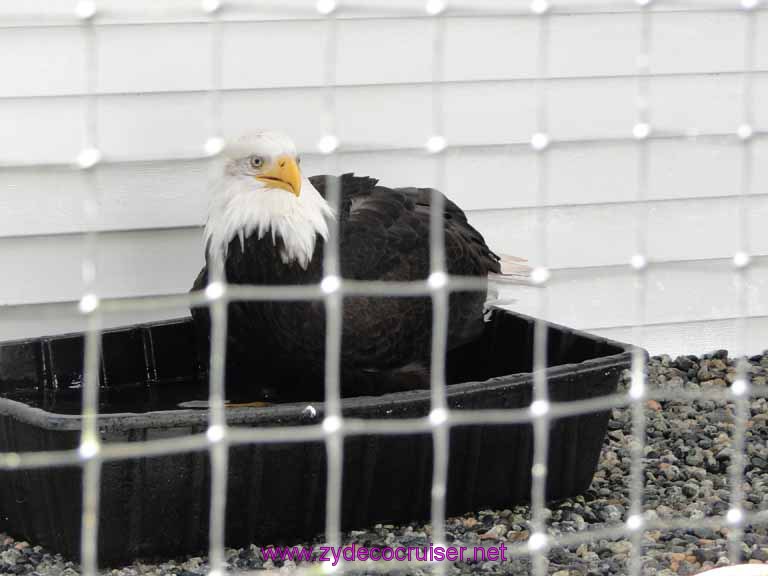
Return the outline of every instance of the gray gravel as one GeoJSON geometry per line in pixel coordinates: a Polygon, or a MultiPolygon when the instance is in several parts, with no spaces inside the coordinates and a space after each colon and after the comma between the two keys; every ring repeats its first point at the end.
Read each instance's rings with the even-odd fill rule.
{"type": "MultiPolygon", "coordinates": [[[[695,574],[711,567],[727,565],[727,529],[713,529],[697,523],[697,519],[724,514],[728,510],[729,486],[727,469],[731,458],[730,437],[733,428],[732,405],[726,402],[697,400],[692,402],[646,402],[647,442],[645,449],[645,504],[647,519],[690,518],[690,528],[668,531],[648,530],[643,536],[642,574],[663,576],[695,574]]],[[[631,420],[629,409],[614,409],[598,470],[590,489],[583,495],[552,506],[548,511],[550,534],[579,532],[624,521],[628,513],[629,455],[631,420]]],[[[735,367],[724,350],[702,357],[654,357],[649,364],[649,386],[660,389],[696,391],[729,386],[734,381],[735,367]]],[[[484,510],[447,521],[448,543],[470,547],[520,543],[528,537],[529,508],[517,507],[511,510],[484,510]]],[[[548,559],[548,572],[557,576],[585,576],[627,573],[630,541],[602,539],[578,546],[551,548],[548,559]]],[[[751,511],[768,510],[768,406],[764,397],[750,401],[751,416],[746,436],[745,509],[751,511]]],[[[0,573],[75,576],[79,567],[38,547],[0,534],[0,573]]],[[[369,546],[427,546],[431,528],[421,523],[404,526],[379,525],[345,534],[343,542],[369,546]]],[[[189,576],[207,573],[206,558],[190,557],[158,564],[136,563],[104,574],[131,576],[147,574],[189,576]]],[[[449,571],[453,574],[493,573],[530,574],[530,562],[524,557],[505,562],[455,563],[449,571]]],[[[768,561],[768,533],[765,525],[746,527],[741,547],[743,562],[762,563],[768,561]]],[[[290,562],[281,567],[262,560],[258,545],[243,549],[227,551],[227,561],[232,570],[276,569],[287,572],[294,568],[290,562]]],[[[768,373],[768,352],[750,359],[750,378],[754,384],[765,384],[768,373]]],[[[628,384],[629,374],[622,375],[622,387],[628,384]]],[[[411,568],[410,573],[429,572],[420,568],[411,568]]]]}

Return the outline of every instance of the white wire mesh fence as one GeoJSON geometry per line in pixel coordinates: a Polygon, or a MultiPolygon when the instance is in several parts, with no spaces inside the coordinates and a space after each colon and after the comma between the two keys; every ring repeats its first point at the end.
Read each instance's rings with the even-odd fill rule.
{"type": "MultiPolygon", "coordinates": [[[[531,534],[527,541],[508,548],[511,556],[531,555],[533,575],[545,574],[547,551],[552,545],[576,545],[602,538],[629,537],[633,546],[627,571],[633,576],[641,573],[642,531],[688,527],[689,519],[646,520],[643,505],[643,456],[646,401],[713,399],[735,403],[729,510],[725,516],[705,518],[700,525],[730,527],[730,557],[738,560],[742,526],[768,521],[768,511],[747,512],[743,507],[744,439],[751,397],[768,393],[767,387],[750,385],[746,362],[746,324],[742,321],[737,378],[729,390],[692,393],[649,390],[646,380],[646,357],[639,347],[633,355],[629,392],[576,402],[549,402],[547,375],[547,325],[543,320],[536,322],[533,359],[534,397],[530,408],[511,410],[451,410],[447,403],[445,365],[449,293],[484,286],[473,279],[446,275],[441,197],[431,211],[431,274],[427,280],[407,283],[353,282],[339,277],[338,230],[332,230],[325,254],[323,282],[316,286],[261,287],[228,285],[219,269],[204,293],[152,297],[106,298],[99,295],[96,281],[98,232],[89,232],[82,269],[85,291],[78,307],[89,318],[85,349],[81,442],[76,451],[0,454],[0,471],[68,465],[84,468],[81,549],[83,574],[97,574],[100,475],[103,462],[204,450],[210,452],[211,480],[209,565],[212,576],[225,572],[225,523],[229,448],[252,443],[325,441],[327,457],[327,478],[325,540],[330,546],[341,546],[342,475],[345,438],[358,435],[430,433],[433,444],[431,519],[433,545],[446,547],[446,503],[451,428],[467,425],[531,423],[534,431],[531,501],[531,534]],[[166,308],[171,305],[209,306],[212,318],[208,426],[206,434],[139,442],[102,444],[99,431],[99,372],[101,348],[101,321],[104,314],[166,308]],[[322,299],[327,311],[324,418],[320,424],[278,428],[243,428],[228,426],[225,399],[227,305],[235,301],[322,299]],[[341,306],[343,296],[352,295],[429,296],[433,303],[431,387],[431,411],[427,417],[395,420],[363,420],[343,416],[340,390],[341,306]],[[555,419],[630,406],[633,435],[630,476],[631,510],[622,525],[570,534],[551,534],[547,526],[545,499],[550,426],[555,419]]],[[[444,27],[446,19],[458,14],[535,19],[538,27],[535,49],[537,98],[536,127],[528,145],[537,153],[537,252],[532,277],[543,288],[537,293],[539,318],[547,317],[548,285],[558,280],[547,268],[549,152],[557,146],[591,146],[605,138],[551,138],[548,108],[550,17],[560,10],[578,14],[616,10],[633,14],[640,20],[641,39],[636,68],[636,121],[618,141],[635,142],[638,163],[634,222],[635,252],[626,264],[637,273],[633,300],[637,322],[633,342],[641,347],[648,303],[648,220],[649,144],[655,140],[727,140],[741,143],[741,173],[733,175],[739,202],[739,250],[733,255],[733,276],[739,287],[741,318],[745,317],[751,256],[747,197],[763,193],[752,189],[753,144],[767,135],[755,128],[755,63],[758,44],[757,16],[764,8],[758,0],[716,3],[690,0],[665,2],[666,8],[684,13],[705,9],[743,15],[745,40],[741,87],[740,123],[729,133],[695,133],[668,131],[653,125],[649,86],[655,3],[649,0],[626,3],[563,5],[542,0],[456,8],[442,0],[429,0],[420,5],[321,0],[308,6],[300,3],[203,1],[177,4],[178,14],[205,19],[210,30],[211,68],[207,125],[210,137],[200,145],[200,155],[185,157],[108,157],[99,148],[96,28],[114,23],[95,0],[79,0],[68,15],[2,16],[0,28],[80,26],[84,38],[86,87],[85,141],[74,165],[89,182],[84,211],[96,231],[100,204],[99,167],[105,164],[180,160],[208,161],[224,149],[221,121],[222,73],[222,24],[230,7],[258,12],[250,21],[259,21],[267,13],[293,9],[325,23],[323,136],[316,147],[326,158],[327,173],[337,173],[339,151],[415,151],[412,145],[382,147],[374,142],[342,142],[337,135],[336,67],[339,50],[338,17],[427,18],[433,20],[431,85],[432,133],[422,152],[435,159],[434,186],[439,189],[446,179],[446,154],[474,146],[447,141],[443,100],[445,58],[444,27]]],[[[5,162],[0,158],[4,169],[62,169],[58,162],[5,162]]],[[[331,185],[328,192],[331,205],[338,205],[340,192],[331,185]]],[[[488,142],[475,147],[515,147],[523,144],[488,142]]],[[[445,563],[435,563],[433,569],[443,574],[445,563]]],[[[153,26],[151,18],[135,25],[153,26]]]]}

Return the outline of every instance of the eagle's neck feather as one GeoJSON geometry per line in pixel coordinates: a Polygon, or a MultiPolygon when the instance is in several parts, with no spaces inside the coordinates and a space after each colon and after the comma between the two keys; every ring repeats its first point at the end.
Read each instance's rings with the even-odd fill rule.
{"type": "Polygon", "coordinates": [[[209,217],[205,228],[204,241],[210,260],[222,263],[226,260],[229,243],[238,236],[243,249],[247,238],[255,234],[260,239],[269,233],[275,245],[278,237],[282,240],[279,256],[284,264],[295,262],[306,269],[313,257],[318,235],[325,241],[328,236],[328,220],[333,218],[333,212],[326,201],[306,178],[302,181],[301,196],[297,198],[284,190],[267,188],[252,178],[225,178],[214,191],[209,211],[209,217]]]}

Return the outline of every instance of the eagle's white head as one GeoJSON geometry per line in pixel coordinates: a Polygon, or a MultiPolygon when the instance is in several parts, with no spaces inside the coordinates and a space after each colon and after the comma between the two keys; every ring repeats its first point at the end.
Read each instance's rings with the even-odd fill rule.
{"type": "Polygon", "coordinates": [[[283,246],[280,256],[284,263],[296,262],[306,269],[314,253],[317,236],[328,239],[328,220],[334,216],[330,206],[306,178],[302,176],[294,143],[288,136],[277,132],[263,131],[244,136],[228,145],[222,153],[223,161],[221,172],[214,184],[204,238],[209,258],[222,263],[226,257],[228,245],[237,235],[244,248],[245,239],[256,233],[260,239],[269,233],[274,241],[280,236],[283,246]]]}

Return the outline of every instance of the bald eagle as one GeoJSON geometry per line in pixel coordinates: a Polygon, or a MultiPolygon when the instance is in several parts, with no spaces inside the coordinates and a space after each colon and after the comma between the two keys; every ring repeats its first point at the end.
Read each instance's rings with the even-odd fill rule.
{"type": "MultiPolygon", "coordinates": [[[[194,282],[192,290],[203,290],[210,281],[212,266],[222,266],[229,284],[274,285],[316,284],[322,281],[324,252],[331,219],[338,219],[340,274],[343,279],[393,281],[425,280],[430,274],[430,205],[439,192],[428,188],[388,188],[377,184],[377,179],[352,175],[304,177],[293,141],[278,132],[261,132],[238,139],[223,152],[223,170],[214,187],[204,237],[206,263],[194,282]],[[340,208],[336,214],[325,197],[329,179],[340,188],[340,208]]],[[[249,301],[228,304],[227,396],[278,401],[322,399],[325,352],[325,304],[321,301],[249,301]]],[[[429,297],[343,297],[341,376],[343,395],[379,394],[396,390],[429,387],[432,305],[429,297]]],[[[443,196],[446,266],[448,274],[483,278],[501,271],[501,262],[457,205],[443,196]]],[[[449,302],[448,349],[452,351],[478,338],[483,332],[485,291],[452,292],[449,302]]],[[[207,358],[210,329],[208,309],[197,307],[192,310],[203,359],[207,358]]]]}

